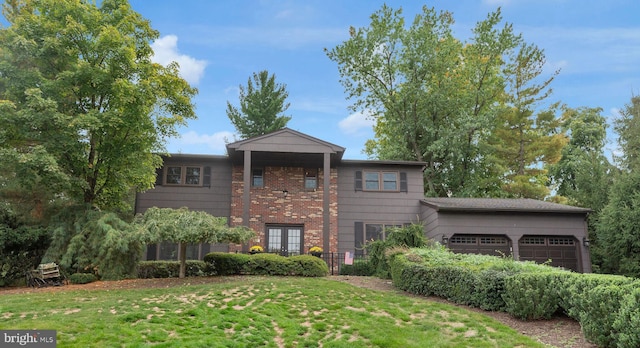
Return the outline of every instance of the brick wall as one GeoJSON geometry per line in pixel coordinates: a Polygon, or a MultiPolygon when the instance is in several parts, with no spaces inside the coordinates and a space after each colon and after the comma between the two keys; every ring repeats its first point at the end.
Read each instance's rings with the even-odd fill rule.
{"type": "MultiPolygon", "coordinates": [[[[316,245],[323,247],[323,169],[317,169],[318,188],[314,190],[308,190],[304,188],[304,180],[305,168],[295,167],[264,167],[264,187],[251,187],[250,200],[251,201],[249,227],[253,229],[258,236],[247,245],[260,245],[266,248],[265,226],[274,224],[303,226],[304,236],[302,253],[308,253],[309,248],[316,245]]],[[[243,166],[234,166],[232,173],[232,193],[230,222],[232,226],[243,225],[243,195],[244,191],[243,182],[243,166]]],[[[328,252],[337,252],[337,172],[334,168],[330,170],[330,246],[328,252]]],[[[232,246],[230,251],[242,250],[241,245],[232,246]]]]}

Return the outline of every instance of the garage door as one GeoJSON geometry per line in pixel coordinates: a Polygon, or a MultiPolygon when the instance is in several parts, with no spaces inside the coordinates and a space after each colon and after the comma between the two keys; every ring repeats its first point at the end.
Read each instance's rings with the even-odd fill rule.
{"type": "Polygon", "coordinates": [[[551,266],[562,267],[576,271],[578,271],[577,246],[575,238],[571,236],[523,236],[519,242],[519,246],[520,260],[524,261],[526,260],[533,261],[537,263],[544,263],[551,259],[551,266]]]}
{"type": "Polygon", "coordinates": [[[490,255],[500,256],[511,255],[509,240],[506,236],[494,235],[477,235],[455,234],[449,240],[449,248],[453,251],[459,253],[468,253],[490,255]]]}

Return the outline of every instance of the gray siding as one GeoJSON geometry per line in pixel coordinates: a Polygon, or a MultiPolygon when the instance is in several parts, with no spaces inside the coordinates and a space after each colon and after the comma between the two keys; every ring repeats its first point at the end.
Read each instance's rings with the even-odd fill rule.
{"type": "Polygon", "coordinates": [[[423,186],[422,166],[418,165],[377,164],[369,165],[362,163],[355,163],[338,166],[338,252],[354,251],[355,243],[355,222],[372,223],[384,223],[401,224],[418,221],[420,210],[420,199],[424,197],[423,186]],[[390,170],[407,173],[407,192],[372,192],[355,190],[355,172],[365,170],[390,170]]]}
{"type": "Polygon", "coordinates": [[[171,186],[163,185],[157,186],[153,189],[137,195],[136,206],[136,213],[142,213],[151,207],[156,206],[162,208],[179,208],[185,206],[193,210],[204,211],[216,216],[229,218],[230,214],[231,198],[231,165],[227,159],[210,159],[202,157],[186,158],[183,157],[179,158],[166,158],[164,166],[179,165],[209,166],[211,169],[211,178],[210,187],[171,186]]]}

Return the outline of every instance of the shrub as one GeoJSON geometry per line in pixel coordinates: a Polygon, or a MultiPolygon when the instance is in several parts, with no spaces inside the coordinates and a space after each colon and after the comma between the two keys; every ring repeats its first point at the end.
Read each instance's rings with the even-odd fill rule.
{"type": "Polygon", "coordinates": [[[70,283],[75,284],[85,284],[93,282],[97,280],[97,278],[94,274],[90,273],[73,273],[69,278],[70,283]]]}
{"type": "Polygon", "coordinates": [[[620,304],[620,308],[617,316],[613,324],[614,329],[617,333],[617,346],[621,348],[629,348],[640,347],[640,318],[640,282],[637,282],[635,286],[633,286],[631,292],[624,296],[620,304]]]}
{"type": "Polygon", "coordinates": [[[351,265],[345,264],[341,264],[339,274],[341,275],[364,276],[374,276],[375,270],[369,261],[364,259],[355,259],[351,265]]]}
{"type": "Polygon", "coordinates": [[[305,255],[291,256],[290,259],[291,261],[298,264],[298,267],[294,267],[300,272],[295,275],[307,277],[323,277],[329,275],[329,270],[326,262],[319,258],[314,256],[305,255]]]}
{"type": "Polygon", "coordinates": [[[268,275],[285,276],[298,274],[301,272],[299,268],[301,264],[293,262],[290,258],[274,254],[257,254],[250,257],[248,262],[244,265],[243,270],[245,274],[260,275],[268,275]]]}
{"type": "Polygon", "coordinates": [[[10,285],[19,279],[24,279],[25,272],[35,268],[40,262],[49,244],[50,240],[48,232],[43,227],[22,225],[16,226],[9,226],[0,222],[0,287],[10,285]]]}
{"type": "MultiPolygon", "coordinates": [[[[137,272],[137,278],[166,278],[179,277],[180,265],[180,261],[142,261],[138,263],[137,272]]],[[[208,266],[204,261],[190,260],[186,260],[186,276],[190,277],[197,276],[202,276],[211,275],[208,271],[208,266]]]]}
{"type": "Polygon", "coordinates": [[[51,244],[43,260],[59,260],[59,265],[71,273],[92,270],[102,279],[120,279],[135,276],[136,268],[144,249],[145,244],[140,233],[131,227],[131,225],[115,213],[96,210],[86,206],[70,207],[55,218],[51,225],[53,231],[51,244]]]}
{"type": "Polygon", "coordinates": [[[204,256],[204,262],[208,264],[208,270],[210,274],[221,275],[237,275],[242,274],[245,266],[249,261],[251,257],[257,256],[259,255],[252,255],[218,252],[212,252],[204,256]]]}
{"type": "Polygon", "coordinates": [[[505,279],[505,285],[503,297],[506,305],[506,312],[515,317],[526,320],[548,319],[558,310],[559,306],[558,283],[556,279],[557,274],[553,273],[520,273],[505,279]]]}

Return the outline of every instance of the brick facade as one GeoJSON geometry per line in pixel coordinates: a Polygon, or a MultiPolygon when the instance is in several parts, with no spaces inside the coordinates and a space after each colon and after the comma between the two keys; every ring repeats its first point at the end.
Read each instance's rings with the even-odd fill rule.
{"type": "MultiPolygon", "coordinates": [[[[296,167],[263,167],[263,187],[251,187],[250,199],[251,205],[249,212],[250,218],[248,226],[256,232],[256,236],[248,245],[260,245],[267,250],[266,225],[303,226],[303,240],[302,253],[308,253],[309,248],[316,245],[324,248],[326,252],[337,252],[338,242],[337,220],[338,216],[337,170],[333,167],[330,171],[330,245],[328,251],[323,244],[323,222],[324,174],[321,168],[310,170],[317,170],[317,177],[318,187],[314,190],[305,189],[304,181],[306,168],[296,167]]],[[[245,224],[243,220],[243,166],[234,166],[232,172],[232,190],[230,224],[236,226],[245,224]]],[[[242,246],[232,244],[230,251],[242,250],[242,246]]]]}

